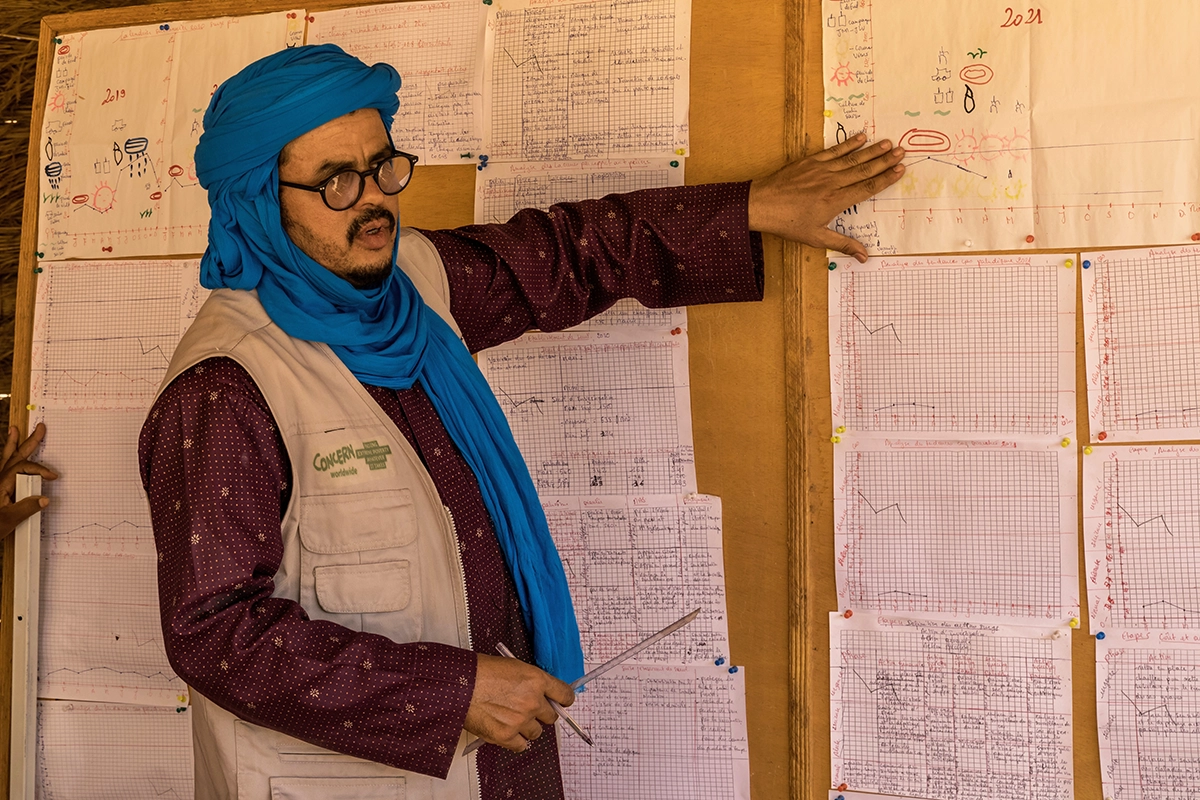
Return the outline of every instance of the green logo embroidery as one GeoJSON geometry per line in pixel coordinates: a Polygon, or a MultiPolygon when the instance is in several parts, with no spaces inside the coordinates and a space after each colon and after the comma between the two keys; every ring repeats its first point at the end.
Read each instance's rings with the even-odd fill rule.
{"type": "Polygon", "coordinates": [[[312,464],[317,471],[328,472],[331,478],[339,478],[357,474],[357,468],[349,462],[356,460],[364,461],[371,471],[387,468],[387,458],[392,452],[387,444],[381,445],[375,440],[363,442],[362,447],[357,449],[350,444],[325,454],[317,453],[314,457],[312,464]]]}

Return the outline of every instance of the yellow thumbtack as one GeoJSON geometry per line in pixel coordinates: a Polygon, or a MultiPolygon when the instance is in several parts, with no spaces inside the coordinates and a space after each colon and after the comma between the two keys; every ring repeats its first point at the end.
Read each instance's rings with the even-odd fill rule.
{"type": "Polygon", "coordinates": [[[675,151],[676,154],[681,156],[686,154],[686,149],[684,148],[677,148],[675,151]]]}
{"type": "Polygon", "coordinates": [[[845,426],[839,426],[834,430],[839,434],[844,433],[846,430],[845,426]]]}
{"type": "Polygon", "coordinates": [[[1069,269],[1073,267],[1074,263],[1072,259],[1066,259],[1064,263],[1064,266],[1069,269]]]}
{"type": "Polygon", "coordinates": [[[833,114],[833,111],[829,109],[825,109],[823,113],[826,118],[832,118],[833,114]]]}
{"type": "Polygon", "coordinates": [[[1069,437],[1064,437],[1061,442],[1061,445],[1064,449],[1070,445],[1071,441],[1069,437]]]}
{"type": "Polygon", "coordinates": [[[1084,454],[1086,455],[1090,455],[1094,452],[1092,446],[1088,445],[1083,450],[1084,454]]]}
{"type": "Polygon", "coordinates": [[[1068,623],[1069,627],[1073,629],[1078,629],[1080,625],[1080,622],[1078,618],[1071,618],[1068,623]]]}
{"type": "Polygon", "coordinates": [[[835,444],[839,443],[840,441],[840,436],[835,435],[831,437],[830,441],[835,444]]]}
{"type": "Polygon", "coordinates": [[[31,403],[26,406],[27,410],[36,410],[37,406],[36,405],[31,403]]]}

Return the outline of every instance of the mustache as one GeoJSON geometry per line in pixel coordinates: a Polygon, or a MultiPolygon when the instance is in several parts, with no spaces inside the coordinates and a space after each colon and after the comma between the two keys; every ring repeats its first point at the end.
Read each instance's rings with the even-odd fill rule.
{"type": "Polygon", "coordinates": [[[365,210],[352,222],[347,231],[347,240],[352,243],[355,238],[367,227],[372,223],[382,219],[387,221],[390,227],[394,229],[396,224],[395,216],[385,208],[374,207],[365,210]]]}

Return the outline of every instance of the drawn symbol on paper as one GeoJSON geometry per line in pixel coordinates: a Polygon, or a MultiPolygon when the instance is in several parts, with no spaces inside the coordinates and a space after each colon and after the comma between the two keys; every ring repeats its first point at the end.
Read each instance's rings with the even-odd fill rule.
{"type": "Polygon", "coordinates": [[[45,173],[52,189],[58,189],[61,181],[61,176],[63,169],[62,164],[57,161],[53,161],[45,166],[45,173]]]}
{"type": "Polygon", "coordinates": [[[833,72],[831,79],[836,82],[840,86],[845,86],[854,80],[853,74],[849,68],[849,63],[838,65],[833,72]]]}
{"type": "Polygon", "coordinates": [[[176,178],[182,175],[184,171],[183,167],[177,164],[169,167],[168,172],[169,176],[176,178]]]}
{"type": "Polygon", "coordinates": [[[941,153],[948,152],[951,148],[951,142],[950,137],[940,131],[914,128],[906,132],[900,139],[898,147],[905,149],[908,154],[935,153],[941,153]]]}
{"type": "Polygon", "coordinates": [[[1024,114],[1026,108],[1024,104],[1019,101],[1016,101],[1014,107],[1015,113],[1024,114]]]}
{"type": "Polygon", "coordinates": [[[939,67],[931,77],[931,81],[938,82],[948,81],[950,78],[950,70],[947,68],[943,68],[939,67]]]}
{"type": "Polygon", "coordinates": [[[65,105],[65,96],[61,93],[56,93],[50,100],[48,104],[49,109],[53,111],[61,110],[65,105]]]}
{"type": "Polygon", "coordinates": [[[122,163],[124,159],[124,153],[121,149],[119,143],[113,142],[113,155],[115,163],[119,167],[122,163]]]}
{"type": "Polygon", "coordinates": [[[963,106],[964,104],[964,111],[968,114],[973,113],[976,107],[973,90],[968,83],[965,87],[963,106]]]}
{"type": "Polygon", "coordinates": [[[76,205],[81,205],[87,203],[90,198],[90,196],[86,194],[80,194],[72,197],[71,202],[76,205]]]}
{"type": "Polygon", "coordinates": [[[70,46],[65,44],[59,47],[57,51],[58,55],[67,55],[70,51],[70,46]]]}
{"type": "Polygon", "coordinates": [[[161,191],[151,193],[150,199],[156,201],[161,199],[163,195],[161,191]]]}
{"type": "Polygon", "coordinates": [[[979,47],[976,51],[969,51],[968,54],[972,59],[982,58],[982,56],[988,52],[979,47]]]}
{"type": "Polygon", "coordinates": [[[992,97],[990,109],[991,113],[998,113],[1000,108],[1000,103],[996,96],[992,97]]]}
{"type": "Polygon", "coordinates": [[[111,127],[112,132],[117,133],[124,130],[127,126],[123,119],[115,119],[111,127]]]}
{"type": "Polygon", "coordinates": [[[52,138],[48,138],[44,149],[47,160],[53,160],[55,157],[55,153],[54,144],[52,138]]]}
{"type": "Polygon", "coordinates": [[[837,130],[835,136],[835,140],[837,144],[844,143],[848,138],[848,134],[842,123],[838,121],[837,126],[837,130]]]}
{"type": "Polygon", "coordinates": [[[102,183],[96,190],[92,198],[92,207],[102,213],[109,211],[113,207],[115,200],[115,190],[106,183],[102,183]]]}
{"type": "Polygon", "coordinates": [[[948,52],[944,48],[940,48],[939,55],[939,64],[948,64],[948,52]]]}
{"type": "Polygon", "coordinates": [[[985,64],[971,64],[960,70],[959,77],[966,83],[976,85],[984,85],[990,82],[994,76],[994,72],[990,67],[985,64]]]}
{"type": "Polygon", "coordinates": [[[125,153],[131,157],[128,166],[130,178],[134,177],[135,171],[138,177],[143,176],[149,163],[149,159],[146,153],[148,146],[148,140],[144,137],[134,137],[126,140],[124,146],[125,153]]]}

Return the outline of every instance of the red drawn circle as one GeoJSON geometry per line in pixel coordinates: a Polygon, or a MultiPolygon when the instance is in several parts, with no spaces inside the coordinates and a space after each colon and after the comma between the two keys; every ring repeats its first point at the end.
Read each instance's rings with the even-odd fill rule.
{"type": "Polygon", "coordinates": [[[899,140],[898,147],[903,148],[908,154],[931,153],[941,153],[948,152],[951,148],[952,144],[949,136],[939,131],[915,128],[906,132],[899,140]]]}
{"type": "Polygon", "coordinates": [[[984,85],[990,82],[994,76],[993,70],[988,66],[984,64],[971,64],[964,67],[960,70],[959,77],[966,83],[976,85],[984,85]]]}
{"type": "Polygon", "coordinates": [[[150,199],[156,201],[162,198],[162,192],[155,192],[150,195],[150,199]]]}
{"type": "Polygon", "coordinates": [[[72,204],[82,204],[87,203],[90,198],[90,196],[86,194],[79,195],[72,196],[72,204]]]}
{"type": "Polygon", "coordinates": [[[58,55],[67,55],[70,51],[70,45],[63,45],[57,49],[58,55]]]}
{"type": "Polygon", "coordinates": [[[184,171],[183,167],[179,165],[171,165],[168,170],[168,174],[172,177],[178,177],[182,175],[184,171]]]}

